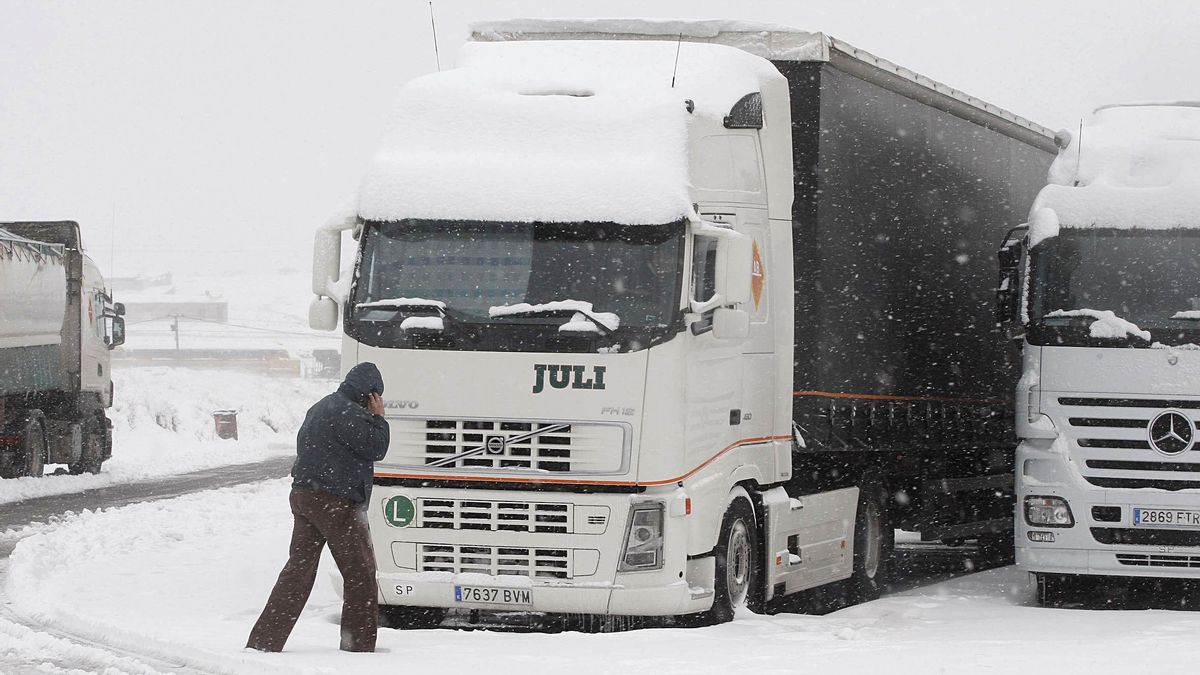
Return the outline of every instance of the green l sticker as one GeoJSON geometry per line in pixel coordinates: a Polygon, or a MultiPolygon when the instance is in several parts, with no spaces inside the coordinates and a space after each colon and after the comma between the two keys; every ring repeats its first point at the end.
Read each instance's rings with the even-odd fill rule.
{"type": "Polygon", "coordinates": [[[384,516],[389,525],[396,527],[406,527],[411,524],[415,517],[415,506],[412,500],[405,496],[394,496],[384,504],[384,516]]]}

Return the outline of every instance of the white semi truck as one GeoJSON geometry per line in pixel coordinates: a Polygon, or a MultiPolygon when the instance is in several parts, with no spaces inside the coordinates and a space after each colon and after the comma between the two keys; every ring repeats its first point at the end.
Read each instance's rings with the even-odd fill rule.
{"type": "Polygon", "coordinates": [[[1017,426],[1021,442],[1017,453],[1019,508],[1016,520],[1017,564],[1036,575],[1039,602],[1049,604],[1093,594],[1098,583],[1113,587],[1115,577],[1200,578],[1200,295],[1200,103],[1116,105],[1098,109],[1076,137],[1060,131],[1062,150],[1031,210],[1028,225],[1011,235],[1002,254],[1007,271],[1001,297],[1023,343],[1024,374],[1016,390],[1017,426]]]}
{"type": "Polygon", "coordinates": [[[410,625],[436,622],[447,608],[510,609],[593,615],[687,615],[711,622],[805,589],[838,583],[855,599],[873,598],[887,581],[896,526],[937,541],[976,538],[1010,549],[1013,505],[1011,394],[1019,370],[990,311],[995,247],[1014,215],[1025,213],[1053,156],[1053,136],[1042,127],[821,34],[771,26],[713,22],[515,20],[476,27],[454,70],[417,79],[403,89],[395,124],[362,184],[356,213],[330,222],[316,236],[311,324],[333,330],[343,309],[343,367],[370,360],[384,372],[392,448],[378,465],[369,508],[384,618],[410,625]],[[354,269],[339,271],[341,236],[348,230],[358,242],[354,269]]]}
{"type": "Polygon", "coordinates": [[[65,463],[71,473],[100,472],[102,463],[111,456],[111,424],[105,412],[112,404],[113,389],[110,368],[110,350],[124,342],[123,306],[114,302],[96,265],[82,251],[78,224],[73,221],[0,223],[0,478],[42,476],[45,463],[65,463]]]}

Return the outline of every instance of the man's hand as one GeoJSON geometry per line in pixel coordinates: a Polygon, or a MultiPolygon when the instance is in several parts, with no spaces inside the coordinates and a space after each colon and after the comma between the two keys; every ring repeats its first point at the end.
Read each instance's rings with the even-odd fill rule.
{"type": "Polygon", "coordinates": [[[367,404],[368,402],[367,408],[370,413],[376,416],[382,416],[385,410],[383,401],[380,395],[374,391],[368,394],[367,404]]]}

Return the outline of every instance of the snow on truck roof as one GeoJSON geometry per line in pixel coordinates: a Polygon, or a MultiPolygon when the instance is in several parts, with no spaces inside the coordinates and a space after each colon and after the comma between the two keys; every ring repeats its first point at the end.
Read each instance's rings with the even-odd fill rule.
{"type": "Polygon", "coordinates": [[[1057,234],[1058,228],[1172,229],[1181,228],[1200,228],[1200,104],[1193,102],[1152,102],[1099,107],[1072,137],[1051,166],[1048,184],[1040,193],[1031,210],[1031,243],[1057,234]]]}
{"type": "Polygon", "coordinates": [[[471,23],[471,40],[482,41],[538,40],[657,40],[711,43],[730,46],[772,61],[816,61],[829,62],[861,75],[865,68],[909,85],[906,89],[918,99],[925,98],[921,94],[944,97],[970,109],[998,118],[1015,128],[1025,131],[1027,140],[1040,141],[1043,148],[1053,151],[1054,132],[1046,127],[823,33],[806,31],[780,24],[718,19],[709,20],[598,18],[518,18],[471,23]]]}
{"type": "Polygon", "coordinates": [[[708,116],[720,120],[740,98],[782,78],[769,59],[830,62],[838,67],[969,120],[1053,151],[1053,135],[1048,129],[820,33],[812,33],[778,25],[748,22],[626,19],[515,19],[472,25],[472,41],[464,46],[456,69],[415,79],[403,88],[392,125],[361,184],[357,215],[370,221],[418,218],[507,220],[512,222],[609,220],[633,225],[677,221],[689,211],[686,136],[689,119],[708,116]],[[694,115],[684,110],[684,100],[694,101],[694,115]]]}
{"type": "Polygon", "coordinates": [[[402,89],[393,122],[360,187],[358,215],[367,220],[422,218],[511,221],[612,221],[630,225],[675,222],[688,214],[687,126],[692,116],[721,118],[746,94],[761,91],[764,82],[783,78],[771,64],[746,52],[720,45],[650,41],[531,41],[498,43],[472,42],[464,45],[457,68],[415,79],[402,89]],[[685,107],[688,99],[694,102],[693,113],[685,107]],[[679,70],[673,71],[679,47],[679,70]]]}

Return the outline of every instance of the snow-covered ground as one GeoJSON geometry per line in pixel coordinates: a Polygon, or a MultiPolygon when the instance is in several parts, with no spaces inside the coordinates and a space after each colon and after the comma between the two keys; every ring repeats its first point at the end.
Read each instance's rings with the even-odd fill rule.
{"type": "MultiPolygon", "coordinates": [[[[295,435],[309,405],[336,388],[336,381],[291,377],[272,377],[230,370],[204,370],[181,368],[128,368],[114,370],[115,402],[110,414],[114,424],[114,453],[99,475],[51,475],[0,481],[0,504],[34,497],[72,493],[94,488],[141,481],[220,466],[248,463],[294,452],[295,435]],[[227,409],[238,410],[239,440],[222,440],[216,437],[212,412],[227,409]]],[[[48,474],[60,467],[50,466],[48,474]]]]}
{"type": "MultiPolygon", "coordinates": [[[[337,651],[339,601],[325,573],[335,568],[326,560],[314,593],[283,654],[246,653],[241,647],[284,560],[290,528],[286,479],[73,517],[19,543],[11,559],[7,592],[16,609],[60,628],[175,659],[215,673],[369,673],[420,672],[465,673],[615,673],[838,672],[856,673],[1061,672],[1076,673],[1185,672],[1200,659],[1200,613],[1165,611],[1093,611],[1034,608],[1031,587],[1015,568],[1002,568],[932,585],[824,616],[743,614],[731,624],[701,629],[650,629],[611,634],[551,634],[448,630],[400,631],[381,629],[378,654],[348,654],[337,651]]],[[[0,629],[0,653],[21,654],[21,640],[0,629]]]]}

